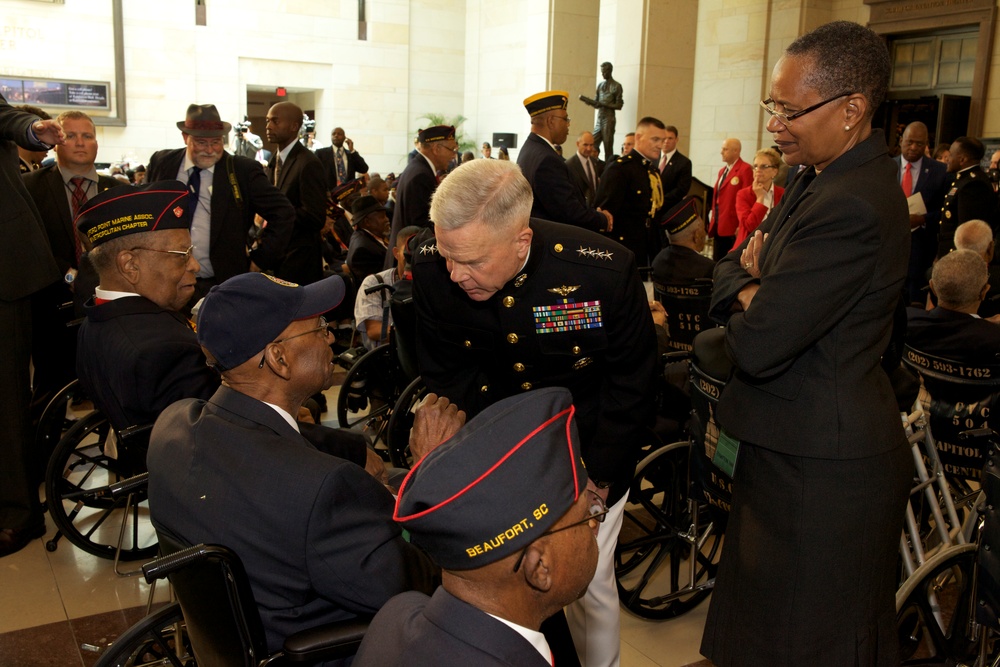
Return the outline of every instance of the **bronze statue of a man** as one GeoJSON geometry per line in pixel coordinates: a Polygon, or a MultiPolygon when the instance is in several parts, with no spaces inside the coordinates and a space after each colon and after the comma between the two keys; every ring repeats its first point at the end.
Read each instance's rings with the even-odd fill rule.
{"type": "Polygon", "coordinates": [[[615,112],[623,107],[623,90],[621,84],[612,78],[613,65],[609,62],[603,62],[601,66],[601,73],[604,80],[597,85],[595,100],[582,95],[578,99],[597,109],[597,117],[593,133],[594,146],[596,150],[603,144],[603,159],[608,160],[613,153],[615,125],[616,119],[615,112]]]}

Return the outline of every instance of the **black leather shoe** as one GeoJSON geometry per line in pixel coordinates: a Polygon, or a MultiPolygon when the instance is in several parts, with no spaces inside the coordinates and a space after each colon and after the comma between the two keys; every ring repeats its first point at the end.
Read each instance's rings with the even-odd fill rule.
{"type": "Polygon", "coordinates": [[[2,557],[18,552],[33,540],[44,536],[46,529],[44,523],[20,529],[0,529],[0,557],[2,557]]]}

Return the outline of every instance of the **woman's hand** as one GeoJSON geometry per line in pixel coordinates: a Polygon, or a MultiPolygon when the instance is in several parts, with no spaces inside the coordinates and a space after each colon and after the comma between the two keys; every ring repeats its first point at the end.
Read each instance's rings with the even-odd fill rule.
{"type": "Polygon", "coordinates": [[[755,231],[741,255],[741,264],[746,272],[755,278],[760,278],[759,256],[768,235],[763,233],[759,229],[755,231]]]}

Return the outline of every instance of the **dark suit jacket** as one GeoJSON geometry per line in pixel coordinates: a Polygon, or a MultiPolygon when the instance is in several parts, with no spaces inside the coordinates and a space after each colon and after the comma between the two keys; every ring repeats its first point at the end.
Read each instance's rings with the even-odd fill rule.
{"type": "Polygon", "coordinates": [[[664,201],[661,211],[665,212],[678,203],[688,194],[692,183],[692,165],[691,160],[676,150],[674,154],[665,165],[661,173],[664,201]]]}
{"type": "MultiPolygon", "coordinates": [[[[76,231],[73,222],[73,218],[66,195],[67,189],[57,165],[52,165],[23,175],[25,185],[35,202],[42,217],[42,221],[45,226],[54,256],[61,272],[65,274],[69,268],[78,268],[75,246],[76,231]]],[[[112,177],[98,175],[97,192],[102,192],[114,187],[128,187],[112,177]]]]}
{"type": "Polygon", "coordinates": [[[220,385],[219,374],[208,367],[196,337],[187,320],[179,313],[167,311],[142,296],[121,298],[96,306],[92,301],[85,307],[86,317],[78,332],[77,375],[86,393],[109,419],[113,427],[119,430],[135,425],[151,424],[168,405],[182,398],[209,398],[220,385]]]}
{"type": "MultiPolygon", "coordinates": [[[[429,214],[430,200],[438,184],[437,177],[428,161],[419,152],[417,157],[410,160],[397,181],[396,188],[396,204],[393,211],[389,247],[394,247],[396,236],[401,228],[411,225],[422,227],[431,227],[429,214]]],[[[395,261],[391,253],[386,253],[383,268],[389,268],[395,265],[395,261]]]]}
{"type": "Polygon", "coordinates": [[[736,213],[736,196],[739,191],[750,186],[753,180],[753,170],[750,164],[738,158],[731,168],[724,181],[719,181],[725,170],[725,166],[719,170],[714,187],[712,206],[712,217],[709,229],[711,236],[735,236],[738,226],[738,217],[736,213]]]}
{"type": "Polygon", "coordinates": [[[180,401],[165,409],[152,432],[148,456],[150,512],[154,526],[183,544],[222,543],[234,550],[246,566],[271,650],[280,649],[283,638],[297,630],[362,614],[373,614],[391,597],[406,590],[433,591],[437,571],[425,554],[407,543],[392,520],[394,500],[387,490],[357,465],[317,451],[273,409],[255,399],[223,386],[208,401],[191,399],[180,401]]]}
{"type": "Polygon", "coordinates": [[[534,133],[530,133],[519,152],[516,162],[531,185],[534,195],[531,216],[577,226],[596,231],[602,231],[606,226],[606,216],[588,207],[583,195],[572,183],[566,162],[556,153],[546,141],[534,133]]]}
{"type": "Polygon", "coordinates": [[[54,259],[41,216],[32,198],[27,191],[16,167],[18,163],[17,145],[36,150],[45,149],[43,145],[29,141],[28,130],[39,117],[13,108],[0,95],[0,149],[3,167],[0,171],[3,193],[0,197],[0,226],[11,241],[16,243],[16,252],[10,253],[0,265],[0,299],[11,301],[21,299],[60,279],[59,269],[54,259]]]}
{"type": "MultiPolygon", "coordinates": [[[[913,189],[914,194],[918,193],[922,196],[927,212],[925,226],[912,230],[910,237],[910,256],[907,274],[907,292],[908,302],[919,302],[925,294],[921,289],[927,285],[926,273],[933,261],[936,252],[942,205],[950,180],[946,166],[938,161],[924,157],[921,162],[921,172],[913,189]]],[[[902,157],[897,155],[894,159],[899,177],[902,178],[902,157]]]]}
{"type": "Polygon", "coordinates": [[[981,365],[1000,362],[1000,325],[964,313],[937,307],[930,311],[914,308],[907,309],[907,324],[906,343],[920,351],[964,363],[981,365]]]}
{"type": "Polygon", "coordinates": [[[387,248],[381,244],[368,232],[360,229],[354,231],[351,237],[346,262],[358,285],[365,277],[382,270],[387,254],[387,248]]]}
{"type": "Polygon", "coordinates": [[[879,130],[829,165],[797,196],[806,179],[800,177],[759,228],[770,235],[760,255],[761,284],[748,312],[731,313],[740,289],[755,281],[740,264],[741,245],[719,262],[716,271],[711,315],[726,326],[726,350],[739,368],[721,395],[717,415],[720,424],[738,438],[789,455],[835,459],[863,458],[886,452],[900,445],[903,438],[895,396],[879,361],[890,338],[893,314],[904,279],[908,252],[908,214],[893,162],[886,154],[884,135],[879,130]]]}
{"type": "MultiPolygon", "coordinates": [[[[215,166],[212,182],[210,260],[213,266],[215,279],[220,282],[249,270],[251,260],[262,269],[274,269],[282,259],[292,233],[296,213],[287,198],[269,183],[265,172],[256,161],[225,153],[215,166]],[[247,254],[248,235],[253,227],[255,214],[260,214],[268,223],[257,238],[257,246],[247,254]],[[229,177],[230,169],[234,176],[240,197],[238,202],[229,177]]],[[[184,158],[185,148],[158,151],[151,156],[147,168],[147,182],[176,179],[184,158]]]]}
{"type": "Polygon", "coordinates": [[[985,221],[994,229],[994,236],[997,236],[997,217],[998,199],[989,182],[986,174],[979,165],[972,168],[961,171],[954,175],[954,180],[943,201],[937,251],[937,256],[940,257],[954,249],[954,233],[957,226],[969,220],[978,219],[985,221]]]}
{"type": "MultiPolygon", "coordinates": [[[[292,235],[287,247],[286,255],[275,272],[278,277],[300,284],[309,284],[322,279],[322,255],[320,234],[325,222],[327,189],[322,165],[314,154],[296,141],[283,164],[277,184],[278,189],[287,197],[295,209],[296,217],[292,235]]],[[[276,153],[268,164],[271,175],[275,172],[276,153]]]]}
{"type": "MultiPolygon", "coordinates": [[[[328,189],[334,189],[338,184],[335,160],[333,146],[321,148],[315,151],[315,155],[319,160],[323,167],[325,181],[328,189]]],[[[347,165],[346,181],[353,180],[359,173],[364,174],[368,172],[369,168],[365,160],[357,151],[347,153],[346,157],[347,165]]],[[[347,151],[346,145],[343,150],[347,151]]]]}
{"type": "Polygon", "coordinates": [[[534,219],[529,222],[533,233],[530,256],[522,272],[485,301],[473,301],[450,279],[445,260],[433,249],[434,239],[424,241],[415,254],[413,273],[414,302],[417,312],[417,351],[420,373],[430,390],[447,397],[472,416],[498,400],[532,388],[563,385],[573,393],[585,464],[593,480],[616,483],[608,500],[619,498],[631,480],[642,435],[652,412],[651,389],[655,364],[655,337],[646,296],[638,276],[634,256],[627,249],[595,233],[572,226],[534,219]],[[587,323],[565,324],[567,303],[589,304],[591,319],[587,323]],[[561,328],[545,331],[545,320],[565,323],[561,328]],[[558,291],[563,285],[568,290],[563,297],[558,291]]]}
{"type": "MultiPolygon", "coordinates": [[[[594,199],[596,195],[596,187],[591,187],[591,184],[587,177],[583,163],[577,153],[575,153],[565,161],[572,181],[580,193],[584,195],[585,201],[588,207],[592,207],[594,203],[594,199]]],[[[593,173],[595,186],[599,185],[601,175],[603,170],[599,168],[596,162],[593,158],[589,158],[593,173]]]]}
{"type": "Polygon", "coordinates": [[[712,279],[715,266],[715,262],[687,247],[675,245],[671,245],[658,252],[652,263],[652,276],[654,281],[662,285],[687,283],[700,279],[712,279]]]}
{"type": "Polygon", "coordinates": [[[544,667],[550,664],[527,640],[511,628],[439,587],[431,597],[417,592],[404,593],[394,597],[375,616],[353,663],[354,667],[404,667],[410,665],[433,665],[437,667],[465,667],[469,666],[504,667],[544,667]]]}

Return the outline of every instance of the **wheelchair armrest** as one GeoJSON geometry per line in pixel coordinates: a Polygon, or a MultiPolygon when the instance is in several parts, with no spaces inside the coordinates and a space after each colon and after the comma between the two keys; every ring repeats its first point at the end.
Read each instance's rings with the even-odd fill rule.
{"type": "Polygon", "coordinates": [[[232,554],[229,550],[224,547],[213,545],[199,544],[175,552],[169,555],[158,558],[145,564],[141,568],[147,583],[151,583],[155,580],[161,579],[193,562],[215,554],[232,554]]]}
{"type": "Polygon", "coordinates": [[[298,632],[285,639],[283,650],[286,660],[295,663],[311,663],[321,660],[330,660],[344,658],[355,655],[369,625],[370,618],[357,618],[324,625],[298,632]]]}
{"type": "Polygon", "coordinates": [[[129,478],[108,486],[108,494],[113,500],[147,487],[150,473],[146,472],[129,478]]]}
{"type": "Polygon", "coordinates": [[[130,426],[118,432],[118,438],[120,442],[125,443],[143,434],[147,434],[146,436],[148,439],[148,433],[153,427],[153,423],[147,424],[130,426]]]}

